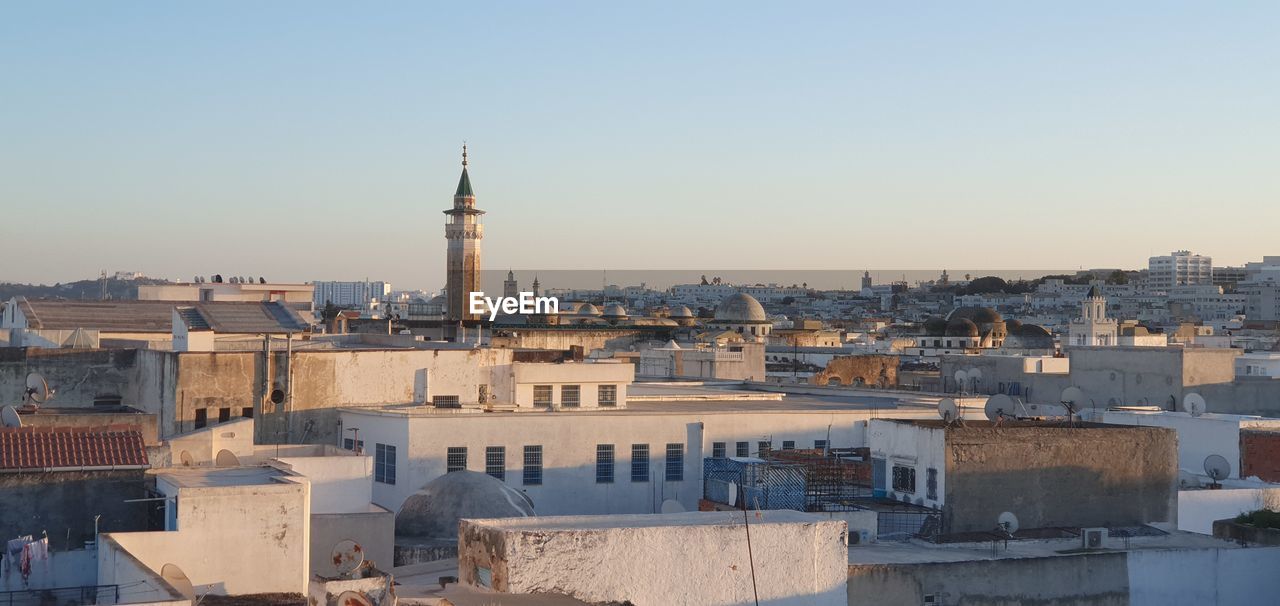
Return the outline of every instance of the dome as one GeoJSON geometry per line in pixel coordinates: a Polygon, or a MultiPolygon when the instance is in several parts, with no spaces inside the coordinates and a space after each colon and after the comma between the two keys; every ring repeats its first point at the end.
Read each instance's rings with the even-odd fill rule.
{"type": "Polygon", "coordinates": [[[600,316],[601,314],[597,307],[590,303],[582,303],[576,310],[576,314],[582,316],[600,316]]]}
{"type": "Polygon", "coordinates": [[[573,314],[577,313],[578,308],[583,304],[579,302],[567,302],[560,308],[559,313],[564,314],[573,314]]]}
{"type": "Polygon", "coordinates": [[[714,319],[719,322],[730,323],[768,323],[767,316],[762,306],[755,298],[743,293],[737,293],[724,299],[715,310],[714,319]]]}
{"type": "Polygon", "coordinates": [[[980,333],[976,324],[970,320],[965,318],[961,318],[950,321],[947,325],[945,331],[945,336],[974,337],[978,337],[980,333]]]}
{"type": "Polygon", "coordinates": [[[949,322],[959,319],[967,319],[972,321],[977,324],[993,324],[1003,322],[1002,316],[995,310],[989,307],[977,307],[971,306],[954,309],[948,317],[949,322]]]}
{"type": "Polygon", "coordinates": [[[670,318],[692,318],[693,314],[691,310],[686,306],[681,305],[672,310],[670,314],[670,318]]]}
{"type": "Polygon", "coordinates": [[[456,539],[459,519],[472,518],[528,517],[534,515],[532,502],[525,494],[486,474],[472,471],[454,471],[437,478],[406,499],[395,519],[395,534],[399,536],[456,539]]]}
{"type": "Polygon", "coordinates": [[[1015,319],[1009,319],[1005,320],[1006,328],[1008,332],[1013,333],[1020,329],[1023,325],[1022,321],[1015,319]]]}
{"type": "Polygon", "coordinates": [[[1034,324],[1020,324],[1016,334],[1023,337],[1044,337],[1053,338],[1050,332],[1042,326],[1034,324]]]}
{"type": "Polygon", "coordinates": [[[945,319],[937,317],[927,319],[924,325],[925,336],[943,336],[945,333],[947,322],[945,319]]]}
{"type": "Polygon", "coordinates": [[[612,304],[605,307],[603,314],[604,317],[615,318],[623,318],[627,317],[627,313],[624,307],[618,304],[612,304]]]}

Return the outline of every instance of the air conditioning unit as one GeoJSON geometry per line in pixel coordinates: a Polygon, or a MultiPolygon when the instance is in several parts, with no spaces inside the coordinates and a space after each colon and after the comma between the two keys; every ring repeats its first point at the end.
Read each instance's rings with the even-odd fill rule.
{"type": "Polygon", "coordinates": [[[1082,549],[1103,549],[1106,545],[1109,531],[1105,528],[1081,528],[1082,549]]]}

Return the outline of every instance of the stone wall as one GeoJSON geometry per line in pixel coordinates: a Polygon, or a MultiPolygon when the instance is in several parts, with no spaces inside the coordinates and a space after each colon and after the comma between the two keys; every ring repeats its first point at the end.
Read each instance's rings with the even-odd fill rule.
{"type": "Polygon", "coordinates": [[[1245,478],[1255,476],[1266,482],[1280,482],[1280,431],[1252,430],[1240,430],[1240,477],[1245,478]]]}
{"type": "Polygon", "coordinates": [[[1148,427],[1089,426],[1081,427],[971,426],[947,429],[944,523],[948,532],[988,531],[994,528],[998,515],[1006,510],[1017,515],[1021,528],[1134,525],[1155,522],[1176,522],[1177,440],[1173,429],[1148,427]]]}
{"type": "Polygon", "coordinates": [[[138,531],[147,530],[148,508],[160,504],[155,502],[125,503],[125,499],[139,499],[148,497],[145,487],[144,470],[121,470],[117,471],[99,471],[25,472],[0,474],[0,536],[11,538],[29,534],[37,537],[47,531],[53,549],[83,548],[84,542],[94,538],[94,516],[100,514],[99,529],[103,532],[138,531]]]}
{"type": "Polygon", "coordinates": [[[832,359],[823,370],[815,374],[809,381],[814,384],[827,385],[835,382],[842,386],[859,385],[883,388],[893,388],[898,386],[898,372],[899,357],[894,355],[870,354],[868,355],[838,356],[832,359]]]}

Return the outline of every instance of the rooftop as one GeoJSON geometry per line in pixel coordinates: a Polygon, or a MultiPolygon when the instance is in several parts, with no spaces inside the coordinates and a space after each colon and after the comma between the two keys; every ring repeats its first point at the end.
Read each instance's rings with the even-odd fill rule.
{"type": "Polygon", "coordinates": [[[275,484],[275,478],[285,477],[286,473],[274,468],[265,466],[261,467],[211,468],[168,468],[156,475],[179,487],[196,488],[265,485],[275,484]]]}
{"type": "MultiPolygon", "coordinates": [[[[565,516],[538,516],[523,518],[504,518],[469,520],[474,526],[509,531],[559,531],[704,526],[741,526],[744,520],[742,511],[700,511],[668,514],[632,514],[565,516]]],[[[752,525],[778,524],[812,524],[826,519],[814,515],[791,510],[768,510],[750,513],[752,525]]]]}
{"type": "Polygon", "coordinates": [[[106,469],[147,467],[149,463],[141,432],[130,427],[114,426],[94,429],[45,427],[0,428],[0,469],[11,470],[106,469]]]}
{"type": "Polygon", "coordinates": [[[279,303],[247,302],[206,302],[188,303],[168,301],[136,300],[92,301],[45,299],[31,299],[16,297],[16,303],[26,319],[29,328],[43,330],[70,330],[79,329],[120,332],[151,333],[167,333],[172,331],[173,311],[177,309],[191,330],[214,330],[220,332],[255,333],[275,333],[296,332],[306,329],[306,324],[294,311],[279,303]]]}

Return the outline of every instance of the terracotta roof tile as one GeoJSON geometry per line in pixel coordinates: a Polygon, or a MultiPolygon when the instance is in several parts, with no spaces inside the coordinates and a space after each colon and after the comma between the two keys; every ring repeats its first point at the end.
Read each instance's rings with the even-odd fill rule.
{"type": "Polygon", "coordinates": [[[98,429],[44,427],[0,428],[0,470],[43,469],[71,467],[100,468],[118,466],[145,466],[149,464],[141,432],[126,426],[111,426],[98,429]]]}

